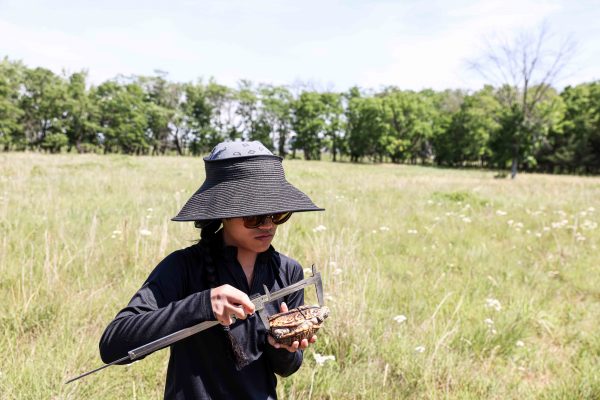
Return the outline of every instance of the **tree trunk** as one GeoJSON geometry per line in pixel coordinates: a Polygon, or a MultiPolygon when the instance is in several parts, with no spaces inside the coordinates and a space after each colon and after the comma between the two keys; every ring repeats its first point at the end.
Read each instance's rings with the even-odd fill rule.
{"type": "Polygon", "coordinates": [[[517,174],[517,170],[518,158],[515,156],[514,155],[512,159],[511,174],[511,179],[515,179],[515,178],[517,174]]]}

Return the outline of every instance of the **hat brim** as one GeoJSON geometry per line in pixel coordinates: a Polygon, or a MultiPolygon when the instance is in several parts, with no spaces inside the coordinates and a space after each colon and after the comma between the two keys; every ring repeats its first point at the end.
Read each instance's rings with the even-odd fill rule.
{"type": "Polygon", "coordinates": [[[324,209],[315,205],[308,196],[287,182],[275,185],[258,186],[255,181],[249,182],[239,180],[211,186],[207,188],[203,186],[188,200],[176,217],[172,218],[173,221],[197,221],[270,214],[282,212],[295,212],[324,211],[324,209]]]}

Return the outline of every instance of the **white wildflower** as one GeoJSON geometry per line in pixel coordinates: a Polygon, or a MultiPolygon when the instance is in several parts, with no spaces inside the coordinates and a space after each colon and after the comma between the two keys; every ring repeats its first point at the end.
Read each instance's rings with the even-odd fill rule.
{"type": "Polygon", "coordinates": [[[498,210],[497,209],[496,214],[500,216],[504,216],[507,215],[507,212],[502,210],[498,210]]]}
{"type": "Polygon", "coordinates": [[[428,199],[427,204],[431,205],[435,203],[431,200],[429,200],[428,199]]]}
{"type": "Polygon", "coordinates": [[[332,296],[328,294],[326,295],[325,296],[325,300],[327,300],[329,302],[335,302],[335,298],[332,296]]]}
{"type": "Polygon", "coordinates": [[[598,224],[596,222],[589,220],[586,219],[582,224],[582,229],[587,230],[591,230],[596,229],[598,224]]]}
{"type": "Polygon", "coordinates": [[[470,223],[472,222],[471,218],[467,217],[463,217],[462,220],[462,221],[466,223],[470,223]]]}
{"type": "Polygon", "coordinates": [[[550,227],[545,227],[547,226],[543,227],[543,231],[547,231],[546,232],[550,231],[550,227]]]}
{"type": "Polygon", "coordinates": [[[322,366],[327,361],[335,361],[335,356],[333,355],[322,355],[318,353],[313,353],[314,358],[317,365],[322,366]]]}
{"type": "Polygon", "coordinates": [[[586,239],[586,237],[581,234],[578,231],[575,235],[576,242],[577,241],[585,241],[586,239]]]}
{"type": "Polygon", "coordinates": [[[318,225],[317,227],[313,228],[313,232],[321,232],[326,230],[327,228],[323,225],[318,225]]]}
{"type": "Polygon", "coordinates": [[[553,229],[559,229],[567,225],[568,224],[568,220],[564,219],[563,220],[556,222],[554,222],[551,224],[553,229]]]}
{"type": "Polygon", "coordinates": [[[595,210],[595,208],[593,207],[589,207],[587,211],[591,213],[593,213],[595,210]]]}
{"type": "Polygon", "coordinates": [[[304,268],[303,271],[305,276],[308,275],[312,275],[312,269],[310,268],[304,268]]]}
{"type": "Polygon", "coordinates": [[[539,238],[543,236],[542,235],[540,232],[535,232],[535,236],[539,238]]]}
{"type": "Polygon", "coordinates": [[[515,228],[522,229],[524,225],[522,224],[524,223],[518,222],[517,222],[514,224],[515,228]]]}
{"type": "Polygon", "coordinates": [[[418,231],[415,229],[410,229],[406,232],[409,234],[416,234],[414,235],[418,234],[418,231]]]}
{"type": "Polygon", "coordinates": [[[153,208],[147,208],[147,212],[152,212],[153,210],[153,208]]]}
{"type": "Polygon", "coordinates": [[[486,307],[495,309],[496,311],[500,311],[502,307],[501,308],[501,304],[499,300],[492,298],[487,298],[486,301],[486,307]]]}
{"type": "Polygon", "coordinates": [[[335,261],[330,261],[329,264],[329,266],[334,268],[337,267],[337,262],[335,261]]]}
{"type": "Polygon", "coordinates": [[[415,351],[419,353],[423,353],[425,350],[426,349],[425,346],[421,345],[415,348],[415,351]]]}
{"type": "Polygon", "coordinates": [[[492,335],[496,335],[497,334],[497,330],[495,329],[491,329],[490,332],[492,335]]]}
{"type": "Polygon", "coordinates": [[[141,234],[139,235],[145,236],[149,236],[151,235],[151,231],[146,229],[140,229],[139,233],[141,234]]]}
{"type": "Polygon", "coordinates": [[[376,230],[372,230],[371,234],[372,233],[375,234],[379,232],[376,230]]]}
{"type": "Polygon", "coordinates": [[[114,235],[119,235],[123,232],[120,230],[115,230],[111,233],[114,235]]]}
{"type": "Polygon", "coordinates": [[[381,231],[389,231],[390,229],[390,228],[386,226],[382,226],[378,229],[381,231]]]}
{"type": "Polygon", "coordinates": [[[486,318],[484,321],[485,324],[489,326],[490,326],[494,325],[494,321],[490,318],[486,318]]]}
{"type": "Polygon", "coordinates": [[[509,226],[512,226],[514,222],[512,219],[510,220],[508,220],[507,223],[509,226]]]}
{"type": "Polygon", "coordinates": [[[395,321],[399,324],[401,324],[407,320],[407,317],[404,315],[398,315],[393,318],[394,322],[395,321]]]}
{"type": "Polygon", "coordinates": [[[525,343],[521,340],[517,340],[519,341],[516,341],[515,345],[518,347],[524,347],[525,345],[525,343]]]}
{"type": "Polygon", "coordinates": [[[338,268],[337,268],[333,271],[333,275],[338,275],[342,273],[343,272],[342,269],[338,268]]]}

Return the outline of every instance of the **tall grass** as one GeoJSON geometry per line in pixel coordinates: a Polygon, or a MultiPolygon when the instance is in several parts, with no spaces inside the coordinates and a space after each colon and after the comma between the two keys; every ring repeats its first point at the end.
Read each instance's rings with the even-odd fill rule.
{"type": "MultiPolygon", "coordinates": [[[[314,262],[324,275],[327,302],[333,312],[320,332],[318,343],[305,352],[304,367],[291,377],[279,380],[278,392],[281,399],[512,398],[569,399],[600,398],[600,267],[598,261],[600,206],[600,179],[522,174],[514,181],[494,178],[491,172],[446,170],[406,166],[284,161],[288,179],[328,211],[293,215],[290,222],[280,227],[273,246],[309,267],[314,262]],[[336,357],[318,364],[316,354],[336,357]]],[[[104,327],[128,301],[154,267],[168,252],[190,245],[199,235],[191,224],[168,221],[203,180],[203,161],[192,158],[133,158],[124,156],[1,154],[0,165],[0,399],[81,399],[162,398],[168,351],[160,351],[133,365],[113,367],[66,386],[64,380],[101,365],[97,345],[104,327]]],[[[314,293],[307,292],[307,301],[315,301],[314,293]]]]}

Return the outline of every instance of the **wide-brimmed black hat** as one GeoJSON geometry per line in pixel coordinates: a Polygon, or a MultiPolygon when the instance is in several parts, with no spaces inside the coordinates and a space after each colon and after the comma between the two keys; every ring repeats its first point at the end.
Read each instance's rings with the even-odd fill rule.
{"type": "Polygon", "coordinates": [[[204,158],[206,173],[206,179],[202,185],[185,204],[173,221],[202,221],[236,217],[272,214],[282,212],[322,211],[323,209],[316,206],[309,197],[286,180],[282,164],[282,158],[274,155],[258,141],[252,142],[223,142],[216,146],[208,157],[204,158]]]}

